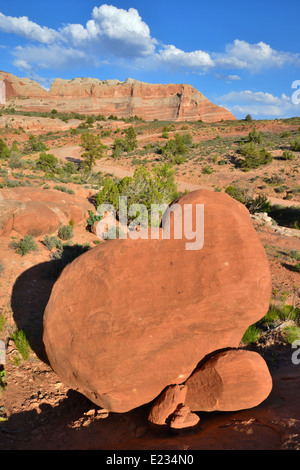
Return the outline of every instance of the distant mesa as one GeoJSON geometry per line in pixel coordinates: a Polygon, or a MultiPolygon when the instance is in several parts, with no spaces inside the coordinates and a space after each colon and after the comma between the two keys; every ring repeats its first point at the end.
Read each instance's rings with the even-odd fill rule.
{"type": "Polygon", "coordinates": [[[93,78],[76,78],[68,80],[58,78],[53,81],[48,92],[36,82],[27,78],[20,78],[8,73],[0,71],[0,80],[4,83],[6,91],[6,105],[22,106],[23,111],[50,111],[54,108],[61,112],[75,112],[85,114],[101,114],[106,117],[113,115],[124,118],[137,116],[147,121],[155,120],[190,121],[217,122],[223,120],[236,120],[235,116],[228,110],[212,103],[200,92],[188,84],[151,84],[128,78],[125,82],[117,80],[101,80],[93,78]]]}

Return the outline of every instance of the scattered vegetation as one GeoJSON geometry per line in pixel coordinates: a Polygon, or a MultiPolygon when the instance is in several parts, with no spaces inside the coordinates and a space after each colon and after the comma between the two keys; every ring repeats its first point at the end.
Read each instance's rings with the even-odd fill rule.
{"type": "Polygon", "coordinates": [[[81,167],[86,170],[91,171],[97,160],[103,158],[104,154],[104,146],[101,141],[99,136],[95,134],[89,133],[83,133],[81,137],[81,145],[85,151],[82,155],[83,162],[81,167]]]}
{"type": "Polygon", "coordinates": [[[58,231],[58,237],[62,240],[67,241],[65,240],[70,240],[74,235],[73,231],[73,227],[70,225],[63,225],[65,226],[61,226],[58,231]]]}
{"type": "Polygon", "coordinates": [[[251,169],[255,169],[260,167],[261,165],[265,165],[269,163],[273,160],[271,153],[257,145],[253,140],[244,144],[239,147],[238,152],[241,156],[238,160],[238,164],[243,170],[247,171],[251,169]]]}
{"type": "MultiPolygon", "coordinates": [[[[5,379],[6,375],[6,371],[0,369],[0,393],[4,390],[7,384],[6,383],[5,379]]],[[[1,419],[0,421],[1,423],[1,419]]]]}
{"type": "Polygon", "coordinates": [[[19,241],[14,241],[10,243],[10,246],[15,249],[16,253],[20,254],[22,256],[26,255],[28,252],[33,251],[37,251],[38,247],[32,235],[26,235],[19,241]]]}
{"type": "Polygon", "coordinates": [[[12,339],[14,342],[18,351],[24,360],[28,359],[30,352],[30,348],[28,340],[23,330],[18,330],[12,335],[12,339]]]}
{"type": "MultiPolygon", "coordinates": [[[[133,177],[126,177],[119,181],[115,181],[108,177],[104,182],[103,187],[100,192],[95,195],[95,199],[97,206],[104,204],[111,204],[116,210],[116,216],[119,217],[120,208],[119,203],[121,195],[127,198],[127,206],[128,208],[134,204],[144,204],[147,209],[149,217],[151,213],[151,204],[160,204],[172,202],[178,195],[177,189],[174,180],[174,172],[171,166],[167,164],[162,165],[158,165],[153,168],[152,172],[141,166],[135,170],[133,177]]],[[[127,214],[129,222],[137,216],[131,216],[127,214]]]]}
{"type": "Polygon", "coordinates": [[[241,341],[246,345],[247,345],[259,342],[263,336],[273,331],[278,332],[281,336],[282,340],[291,345],[296,340],[300,340],[300,329],[299,325],[300,317],[300,309],[292,305],[285,304],[283,300],[279,300],[276,298],[271,300],[269,309],[266,315],[258,322],[247,329],[241,341]]]}
{"type": "Polygon", "coordinates": [[[28,141],[25,149],[27,153],[34,152],[40,152],[47,151],[48,149],[48,147],[37,137],[32,134],[31,134],[28,141]]]}
{"type": "Polygon", "coordinates": [[[54,171],[58,164],[58,159],[52,154],[48,154],[44,152],[42,152],[39,157],[39,158],[36,163],[36,166],[43,171],[47,171],[51,172],[54,171]]]}
{"type": "Polygon", "coordinates": [[[295,151],[300,152],[300,137],[296,137],[294,141],[293,139],[291,142],[291,147],[293,151],[295,151]]]}
{"type": "Polygon", "coordinates": [[[284,160],[295,160],[296,157],[295,156],[292,152],[285,150],[283,153],[281,158],[284,160]]]}
{"type": "Polygon", "coordinates": [[[62,249],[63,245],[62,241],[58,238],[55,236],[46,236],[43,241],[43,243],[48,250],[51,251],[55,248],[58,249],[62,249]]]}
{"type": "Polygon", "coordinates": [[[253,191],[248,188],[243,188],[231,185],[226,188],[225,192],[232,197],[246,206],[250,213],[261,212],[270,212],[271,205],[266,196],[262,195],[257,196],[253,196],[253,191]]]}
{"type": "Polygon", "coordinates": [[[125,136],[125,138],[123,139],[119,137],[115,138],[113,145],[113,152],[112,154],[113,158],[117,158],[121,156],[122,154],[126,152],[127,153],[131,152],[135,149],[136,149],[138,145],[137,142],[137,135],[135,130],[133,126],[128,127],[124,132],[125,136]]]}
{"type": "Polygon", "coordinates": [[[243,336],[242,341],[243,343],[247,345],[252,344],[257,342],[261,334],[261,329],[254,325],[251,325],[246,331],[243,336]]]}
{"type": "Polygon", "coordinates": [[[246,142],[253,142],[259,144],[261,144],[263,140],[263,134],[262,132],[258,132],[256,129],[252,129],[254,130],[250,131],[246,140],[246,142]]]}

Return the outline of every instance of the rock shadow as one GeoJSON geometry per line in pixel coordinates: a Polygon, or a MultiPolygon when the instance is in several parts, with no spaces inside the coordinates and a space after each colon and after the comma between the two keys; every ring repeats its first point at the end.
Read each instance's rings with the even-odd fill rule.
{"type": "Polygon", "coordinates": [[[48,362],[44,350],[42,340],[43,316],[54,284],[60,275],[65,266],[89,249],[89,247],[80,245],[75,245],[71,246],[65,246],[61,249],[51,254],[52,259],[34,266],[22,273],[17,279],[13,287],[11,301],[12,314],[18,330],[23,330],[31,348],[42,361],[48,362]]]}
{"type": "Polygon", "coordinates": [[[91,402],[87,398],[76,391],[70,389],[64,397],[55,405],[44,401],[34,408],[12,414],[0,423],[0,450],[105,450],[126,447],[126,443],[135,440],[151,431],[147,423],[148,405],[141,407],[123,414],[109,413],[108,417],[100,418],[101,414],[101,408],[91,402]]]}

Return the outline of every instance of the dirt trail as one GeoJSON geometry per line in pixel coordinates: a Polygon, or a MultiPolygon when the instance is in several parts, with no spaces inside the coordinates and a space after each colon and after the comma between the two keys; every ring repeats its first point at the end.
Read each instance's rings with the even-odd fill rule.
{"type": "MultiPolygon", "coordinates": [[[[52,148],[50,151],[53,154],[60,160],[75,161],[81,161],[81,157],[82,149],[80,146],[69,146],[65,147],[52,148]]],[[[103,162],[99,162],[94,168],[94,172],[100,172],[112,174],[117,177],[122,178],[129,176],[133,176],[134,170],[129,168],[125,168],[117,165],[111,165],[107,163],[103,162]]],[[[180,180],[175,178],[180,192],[186,190],[191,191],[199,189],[213,189],[212,187],[196,185],[185,181],[180,180]]]]}
{"type": "MultiPolygon", "coordinates": [[[[57,157],[57,158],[61,160],[74,161],[81,162],[82,147],[75,145],[71,146],[68,146],[53,148],[49,151],[57,157]]],[[[104,161],[100,161],[95,167],[93,171],[106,173],[111,174],[119,178],[123,178],[127,176],[132,176],[134,172],[134,169],[116,165],[112,165],[104,161]]],[[[187,181],[183,181],[183,179],[175,178],[179,191],[193,191],[199,189],[209,189],[214,190],[214,188],[210,186],[193,184],[187,181]]],[[[271,197],[268,198],[272,204],[277,204],[287,206],[297,206],[300,204],[298,202],[271,197]]]]}

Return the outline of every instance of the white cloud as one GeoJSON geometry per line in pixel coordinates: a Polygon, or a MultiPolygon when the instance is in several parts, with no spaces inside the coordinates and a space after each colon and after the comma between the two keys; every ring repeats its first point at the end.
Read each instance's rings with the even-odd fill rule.
{"type": "Polygon", "coordinates": [[[282,94],[281,98],[275,96],[270,93],[264,92],[254,92],[250,90],[241,91],[237,92],[236,91],[232,91],[225,95],[219,98],[226,102],[245,102],[267,104],[277,104],[288,103],[292,100],[286,95],[282,94]]]}
{"type": "Polygon", "coordinates": [[[196,69],[200,68],[203,70],[213,67],[214,63],[209,54],[203,51],[199,50],[194,51],[190,52],[184,52],[183,50],[179,49],[173,45],[168,45],[158,52],[158,57],[161,61],[170,65],[192,68],[196,69]]]}
{"type": "Polygon", "coordinates": [[[49,44],[54,42],[60,38],[59,33],[53,29],[42,27],[35,23],[29,20],[27,16],[19,17],[15,17],[7,16],[1,13],[0,14],[0,30],[1,30],[7,33],[13,33],[20,36],[32,41],[37,41],[45,44],[49,44]]]}
{"type": "Polygon", "coordinates": [[[99,65],[97,59],[89,54],[69,47],[64,47],[60,45],[53,45],[49,46],[30,46],[22,47],[20,46],[15,49],[14,54],[16,58],[14,64],[20,67],[24,70],[32,68],[37,70],[50,69],[60,70],[70,68],[76,68],[86,66],[95,66],[99,65]]]}
{"type": "Polygon", "coordinates": [[[240,70],[256,72],[273,67],[282,67],[292,64],[300,67],[300,54],[277,51],[262,41],[255,44],[251,44],[243,40],[235,39],[232,43],[225,46],[224,52],[210,52],[204,51],[199,48],[188,52],[180,49],[174,45],[165,45],[158,42],[152,35],[149,27],[135,8],[124,9],[106,4],[93,8],[90,19],[84,24],[67,24],[56,30],[47,27],[41,26],[24,16],[20,17],[6,16],[0,12],[0,30],[18,35],[28,40],[29,44],[15,50],[15,65],[24,70],[34,67],[38,69],[49,68],[59,69],[75,63],[76,55],[78,60],[78,65],[103,63],[105,60],[126,61],[126,65],[149,68],[168,67],[175,68],[184,68],[198,72],[213,72],[216,78],[230,82],[242,79],[236,72],[240,70]],[[42,44],[38,47],[33,47],[32,42],[38,42],[42,44]],[[225,69],[229,73],[222,73],[225,69]]]}
{"type": "Polygon", "coordinates": [[[31,65],[23,59],[15,59],[13,63],[13,65],[22,70],[27,71],[28,71],[32,69],[31,65]]]}
{"type": "Polygon", "coordinates": [[[246,90],[237,92],[232,91],[218,99],[218,104],[225,106],[236,116],[241,118],[250,113],[253,117],[260,118],[275,118],[295,116],[300,116],[300,105],[293,104],[291,98],[284,94],[279,97],[273,95],[267,92],[254,92],[250,90],[246,90]]]}
{"type": "Polygon", "coordinates": [[[229,83],[233,81],[237,81],[241,80],[241,77],[237,75],[233,74],[233,75],[222,74],[216,73],[215,76],[218,80],[223,80],[229,83]]]}
{"type": "Polygon", "coordinates": [[[142,19],[136,9],[132,8],[128,10],[120,9],[113,6],[104,4],[99,7],[94,7],[92,14],[92,19],[87,22],[85,27],[80,24],[70,24],[59,30],[61,36],[68,41],[77,46],[90,46],[94,51],[97,47],[99,53],[104,54],[108,52],[116,56],[129,57],[141,57],[153,54],[155,50],[156,40],[151,37],[150,30],[148,26],[142,19]]]}
{"type": "Polygon", "coordinates": [[[215,53],[213,56],[216,66],[222,68],[226,68],[247,69],[253,71],[260,71],[261,69],[275,67],[281,67],[285,65],[293,63],[296,65],[300,66],[300,55],[295,53],[283,52],[277,51],[271,48],[270,45],[260,42],[256,44],[251,44],[245,41],[236,39],[232,44],[228,44],[225,49],[225,53],[215,53]]]}
{"type": "Polygon", "coordinates": [[[72,43],[76,46],[89,39],[89,34],[87,30],[80,24],[68,24],[68,25],[61,29],[60,32],[61,36],[64,37],[67,43],[72,43]]]}

